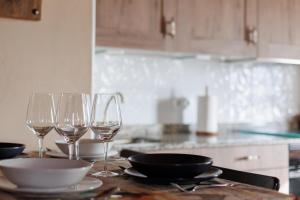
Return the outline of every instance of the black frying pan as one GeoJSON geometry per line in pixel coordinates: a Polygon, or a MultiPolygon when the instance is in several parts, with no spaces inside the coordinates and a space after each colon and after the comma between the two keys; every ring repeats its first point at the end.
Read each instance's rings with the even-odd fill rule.
{"type": "Polygon", "coordinates": [[[128,160],[135,169],[140,172],[150,177],[157,177],[180,178],[190,178],[198,175],[208,170],[212,163],[212,159],[208,157],[204,156],[195,155],[187,154],[163,153],[159,153],[157,154],[138,154],[130,156],[128,160]]]}

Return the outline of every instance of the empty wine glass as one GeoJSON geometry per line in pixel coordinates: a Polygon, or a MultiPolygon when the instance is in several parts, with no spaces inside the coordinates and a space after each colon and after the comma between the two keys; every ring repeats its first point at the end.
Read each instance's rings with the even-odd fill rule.
{"type": "Polygon", "coordinates": [[[55,124],[55,129],[60,135],[64,137],[65,141],[68,143],[69,153],[69,160],[79,159],[78,152],[78,141],[80,137],[81,137],[88,131],[90,122],[90,98],[88,94],[68,93],[62,93],[59,98],[57,108],[55,124]]]}
{"type": "Polygon", "coordinates": [[[98,176],[107,177],[119,175],[117,173],[113,172],[107,170],[107,164],[108,144],[112,139],[118,132],[121,127],[122,122],[119,101],[117,94],[95,94],[93,102],[91,118],[91,129],[94,133],[96,139],[100,142],[104,142],[104,151],[105,155],[104,160],[104,170],[99,172],[94,173],[93,176],[98,176]]]}
{"type": "Polygon", "coordinates": [[[39,157],[42,158],[44,150],[43,145],[43,139],[52,129],[54,127],[55,113],[54,99],[53,94],[49,93],[33,93],[30,98],[29,103],[27,109],[26,125],[31,129],[38,138],[38,147],[39,157]]]}

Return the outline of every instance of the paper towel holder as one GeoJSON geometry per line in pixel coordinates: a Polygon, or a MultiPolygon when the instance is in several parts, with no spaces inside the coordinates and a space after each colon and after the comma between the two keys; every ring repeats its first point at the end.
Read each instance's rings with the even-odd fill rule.
{"type": "Polygon", "coordinates": [[[218,133],[217,109],[217,99],[216,97],[209,94],[209,90],[208,86],[205,86],[205,92],[204,96],[199,96],[198,98],[197,119],[197,124],[196,135],[208,136],[217,135],[218,133]]]}

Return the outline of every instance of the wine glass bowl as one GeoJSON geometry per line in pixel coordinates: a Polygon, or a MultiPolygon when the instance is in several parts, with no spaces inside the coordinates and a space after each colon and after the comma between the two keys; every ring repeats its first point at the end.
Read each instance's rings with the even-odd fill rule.
{"type": "Polygon", "coordinates": [[[116,135],[120,128],[121,124],[117,122],[112,122],[113,121],[109,122],[98,122],[100,123],[95,122],[91,124],[91,129],[95,134],[97,139],[101,141],[111,141],[114,136],[116,135]]]}
{"type": "Polygon", "coordinates": [[[39,150],[38,148],[39,156],[39,157],[43,157],[44,148],[43,147],[43,138],[53,129],[55,121],[55,116],[54,95],[51,93],[33,93],[30,98],[29,101],[27,109],[26,124],[29,129],[33,131],[33,132],[38,138],[39,150]]]}
{"type": "Polygon", "coordinates": [[[69,150],[69,159],[79,159],[78,152],[78,140],[88,131],[90,123],[90,99],[88,94],[68,93],[62,93],[59,98],[56,117],[55,129],[59,135],[63,136],[65,140],[68,144],[69,150]]]}
{"type": "Polygon", "coordinates": [[[95,135],[95,139],[101,142],[105,143],[104,155],[105,153],[104,166],[104,170],[100,172],[97,172],[92,175],[96,176],[101,176],[106,177],[119,175],[117,173],[113,172],[107,170],[107,164],[108,144],[118,132],[120,130],[122,123],[121,113],[117,94],[95,94],[94,97],[91,116],[91,129],[95,135]]]}

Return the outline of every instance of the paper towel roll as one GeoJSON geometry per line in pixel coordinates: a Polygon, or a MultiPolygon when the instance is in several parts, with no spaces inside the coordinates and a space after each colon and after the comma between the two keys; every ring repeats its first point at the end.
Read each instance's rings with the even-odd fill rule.
{"type": "Polygon", "coordinates": [[[217,119],[218,106],[217,97],[213,96],[211,96],[205,95],[207,96],[202,96],[198,97],[198,103],[197,122],[197,132],[202,132],[206,133],[217,134],[218,130],[218,117],[217,119]]]}

